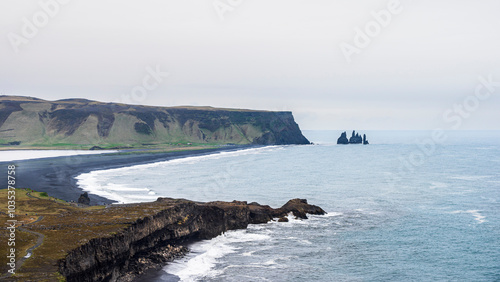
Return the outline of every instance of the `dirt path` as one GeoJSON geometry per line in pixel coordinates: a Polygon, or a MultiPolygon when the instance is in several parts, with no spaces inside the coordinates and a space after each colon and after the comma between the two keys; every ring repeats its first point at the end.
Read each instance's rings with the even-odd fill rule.
{"type": "MultiPolygon", "coordinates": [[[[15,269],[16,271],[20,269],[23,264],[32,254],[34,249],[38,247],[42,244],[44,239],[44,235],[40,233],[33,231],[27,229],[23,227],[18,227],[19,231],[27,232],[35,235],[38,237],[36,243],[31,247],[27,250],[27,254],[21,258],[16,261],[16,265],[15,269]]],[[[36,223],[40,221],[45,217],[41,216],[38,219],[28,224],[31,224],[36,223]]],[[[5,278],[10,277],[11,273],[7,273],[1,276],[0,277],[1,279],[5,278]]]]}

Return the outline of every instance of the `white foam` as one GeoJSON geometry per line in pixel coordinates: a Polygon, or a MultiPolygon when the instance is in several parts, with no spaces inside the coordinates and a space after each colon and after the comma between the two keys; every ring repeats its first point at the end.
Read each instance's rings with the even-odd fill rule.
{"type": "Polygon", "coordinates": [[[486,178],[490,178],[492,176],[486,176],[468,175],[464,175],[460,176],[452,176],[448,178],[459,180],[474,181],[481,180],[486,178]]]}
{"type": "Polygon", "coordinates": [[[117,201],[121,203],[125,203],[129,201],[120,193],[116,193],[128,188],[122,186],[116,185],[112,183],[102,184],[99,183],[99,172],[91,172],[89,173],[81,174],[75,178],[77,181],[77,185],[83,190],[88,192],[94,194],[113,200],[117,201]]]}
{"type": "Polygon", "coordinates": [[[85,191],[116,201],[119,203],[129,203],[145,201],[153,201],[157,199],[156,193],[150,189],[143,187],[129,187],[112,183],[106,183],[105,179],[101,179],[98,172],[92,172],[83,174],[76,177],[77,185],[85,191]]]}
{"type": "Polygon", "coordinates": [[[273,247],[271,246],[264,246],[260,247],[251,251],[241,253],[241,256],[244,256],[248,257],[253,256],[256,252],[260,252],[269,250],[269,249],[273,247]]]}
{"type": "Polygon", "coordinates": [[[310,245],[314,244],[310,241],[306,239],[301,239],[293,236],[289,236],[283,239],[291,240],[295,241],[303,245],[310,245]]]}
{"type": "Polygon", "coordinates": [[[277,221],[279,220],[278,218],[274,218],[272,222],[271,220],[268,224],[269,225],[278,224],[276,225],[281,226],[289,228],[294,226],[295,225],[301,225],[310,224],[310,221],[300,219],[295,217],[291,211],[287,216],[284,217],[288,218],[288,221],[286,222],[281,222],[277,221]]]}
{"type": "MultiPolygon", "coordinates": [[[[294,228],[298,225],[303,226],[310,226],[314,227],[327,226],[330,221],[325,219],[328,218],[338,217],[344,214],[340,212],[330,212],[324,215],[317,215],[307,214],[308,219],[306,220],[299,218],[295,217],[292,212],[287,214],[286,218],[288,218],[288,222],[278,222],[279,218],[275,218],[266,225],[267,226],[279,228],[294,228]]],[[[248,227],[251,228],[251,226],[248,227]]]]}
{"type": "Polygon", "coordinates": [[[209,242],[205,242],[195,247],[192,247],[191,251],[199,254],[192,257],[188,257],[188,260],[178,263],[173,263],[167,267],[166,271],[179,277],[183,281],[195,281],[204,276],[214,276],[219,273],[212,270],[218,259],[230,253],[235,252],[234,248],[225,244],[219,239],[214,239],[209,242]]]}
{"type": "Polygon", "coordinates": [[[111,169],[97,170],[81,174],[76,177],[77,185],[85,191],[122,203],[131,203],[149,200],[156,200],[157,197],[151,197],[141,196],[140,192],[144,192],[150,195],[156,195],[156,193],[144,187],[132,187],[125,184],[120,184],[110,183],[109,179],[121,175],[129,175],[132,171],[136,175],[140,175],[142,171],[146,171],[154,167],[167,167],[171,165],[177,165],[181,163],[193,164],[205,160],[238,157],[243,155],[256,154],[260,154],[265,152],[283,149],[283,146],[266,146],[268,147],[253,148],[227,152],[224,151],[206,155],[198,156],[194,156],[147,164],[135,165],[126,167],[111,169]],[[124,196],[122,192],[138,192],[138,195],[130,195],[124,196]]]}
{"type": "Polygon", "coordinates": [[[447,188],[448,186],[448,184],[440,182],[432,182],[431,181],[429,189],[430,188],[431,189],[443,188],[447,188]]]}
{"type": "Polygon", "coordinates": [[[226,233],[210,240],[207,240],[193,244],[190,248],[190,253],[183,259],[177,260],[164,268],[165,272],[178,276],[183,281],[197,281],[216,276],[221,274],[224,270],[215,270],[214,268],[220,259],[229,254],[236,252],[240,248],[236,247],[238,243],[245,242],[265,240],[270,239],[270,237],[266,235],[249,233],[247,230],[238,230],[236,231],[229,231],[226,233]]]}
{"type": "Polygon", "coordinates": [[[465,213],[471,214],[478,223],[481,224],[487,221],[485,216],[481,214],[479,210],[468,210],[464,211],[462,210],[459,210],[451,212],[452,214],[465,213]]]}
{"type": "Polygon", "coordinates": [[[150,195],[146,195],[130,194],[126,194],[122,196],[127,199],[131,202],[136,202],[137,200],[141,200],[154,201],[158,199],[158,197],[150,195]]]}
{"type": "Polygon", "coordinates": [[[263,262],[251,263],[246,265],[242,265],[238,267],[251,267],[266,268],[271,269],[280,268],[284,268],[285,266],[277,261],[287,261],[299,259],[297,256],[280,256],[263,262]]]}
{"type": "MultiPolygon", "coordinates": [[[[268,265],[267,266],[271,265],[275,265],[277,264],[275,260],[276,259],[271,259],[273,260],[269,260],[260,264],[264,265],[268,265]]],[[[256,263],[254,264],[259,264],[257,263],[256,263]]]]}
{"type": "Polygon", "coordinates": [[[240,255],[244,256],[251,256],[257,251],[255,250],[253,251],[245,252],[240,255]]]}
{"type": "Polygon", "coordinates": [[[116,173],[141,170],[150,168],[155,167],[173,165],[181,163],[185,163],[192,164],[196,163],[200,161],[211,159],[218,159],[226,157],[236,157],[244,155],[255,154],[259,154],[265,152],[279,149],[283,149],[283,147],[277,146],[266,146],[268,147],[255,148],[226,152],[225,151],[199,156],[193,156],[187,157],[164,161],[157,162],[146,164],[136,165],[125,167],[113,169],[99,170],[93,172],[106,173],[111,173],[116,174],[116,173]]]}
{"type": "Polygon", "coordinates": [[[494,146],[487,146],[485,147],[476,147],[472,149],[479,150],[490,150],[498,148],[494,146]]]}
{"type": "Polygon", "coordinates": [[[4,150],[0,152],[0,162],[16,161],[21,160],[36,159],[56,157],[67,156],[84,155],[97,154],[114,153],[119,151],[113,150],[97,150],[93,151],[83,150],[4,150]]]}
{"type": "Polygon", "coordinates": [[[341,212],[335,212],[331,211],[333,212],[328,212],[324,215],[311,215],[311,217],[335,217],[343,215],[343,213],[341,212]]]}
{"type": "Polygon", "coordinates": [[[106,187],[106,189],[111,191],[128,192],[149,192],[150,190],[151,189],[144,188],[140,188],[126,187],[122,185],[118,185],[111,183],[109,183],[106,187]]]}
{"type": "Polygon", "coordinates": [[[486,217],[479,213],[479,211],[475,210],[468,210],[467,212],[473,215],[476,221],[480,222],[478,223],[482,223],[486,222],[486,217]]]}

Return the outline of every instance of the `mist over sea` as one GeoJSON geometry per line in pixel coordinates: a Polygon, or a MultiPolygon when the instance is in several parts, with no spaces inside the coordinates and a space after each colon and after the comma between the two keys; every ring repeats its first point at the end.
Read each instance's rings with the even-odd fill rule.
{"type": "Polygon", "coordinates": [[[200,201],[225,200],[244,200],[279,207],[291,198],[306,198],[312,204],[319,205],[329,213],[325,216],[312,216],[307,220],[291,220],[286,223],[273,222],[262,225],[252,225],[246,230],[231,231],[218,237],[190,245],[191,253],[164,268],[165,275],[158,277],[159,281],[314,281],[499,281],[500,275],[500,131],[465,131],[445,132],[446,142],[437,144],[431,140],[432,133],[427,131],[364,131],[371,145],[335,145],[340,131],[304,131],[305,136],[317,145],[311,146],[271,146],[181,159],[116,169],[90,172],[77,177],[78,184],[87,191],[122,202],[152,201],[159,197],[183,198],[200,201]]]}

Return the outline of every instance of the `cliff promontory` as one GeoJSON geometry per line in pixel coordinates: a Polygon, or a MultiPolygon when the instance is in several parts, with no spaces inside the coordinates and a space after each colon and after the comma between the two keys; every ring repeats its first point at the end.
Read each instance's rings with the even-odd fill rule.
{"type": "Polygon", "coordinates": [[[59,264],[59,271],[69,281],[131,281],[139,275],[152,268],[156,268],[182,254],[187,250],[179,245],[187,241],[213,238],[229,230],[244,229],[250,224],[266,223],[274,218],[282,218],[290,213],[299,218],[307,219],[306,214],[326,214],[321,208],[308,204],[306,200],[300,199],[293,199],[279,209],[275,209],[255,203],[248,204],[240,201],[224,202],[197,203],[184,200],[177,200],[165,198],[159,198],[157,204],[169,207],[157,213],[133,222],[130,226],[114,236],[106,238],[96,238],[70,252],[59,264]]]}
{"type": "MultiPolygon", "coordinates": [[[[9,281],[132,281],[148,271],[155,270],[187,252],[187,244],[192,241],[213,238],[229,230],[244,229],[250,224],[262,224],[274,219],[286,220],[290,213],[297,218],[307,219],[307,214],[326,214],[320,207],[308,204],[306,200],[300,199],[289,200],[283,207],[274,209],[268,206],[240,201],[203,203],[180,199],[160,198],[154,202],[120,205],[78,207],[74,204],[54,199],[45,193],[16,189],[16,210],[18,222],[16,236],[16,268],[14,277],[5,275],[0,278],[9,281]]],[[[5,243],[0,246],[0,251],[6,253],[8,232],[1,232],[0,241],[5,243]]],[[[0,259],[2,273],[7,273],[5,256],[0,259]]],[[[0,196],[6,197],[7,189],[0,190],[0,196]]],[[[0,214],[0,219],[8,219],[7,214],[0,214]]]]}
{"type": "Polygon", "coordinates": [[[66,146],[77,145],[90,148],[137,147],[150,145],[175,144],[254,144],[264,145],[305,144],[310,143],[302,134],[291,112],[281,112],[235,109],[224,109],[208,107],[159,107],[121,104],[117,103],[104,103],[82,99],[69,99],[54,101],[48,101],[30,97],[8,96],[0,96],[0,146],[66,146]]]}

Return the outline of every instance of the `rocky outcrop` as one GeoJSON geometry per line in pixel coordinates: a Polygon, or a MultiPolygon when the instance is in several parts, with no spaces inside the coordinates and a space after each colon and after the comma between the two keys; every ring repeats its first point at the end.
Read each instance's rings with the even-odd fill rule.
{"type": "Polygon", "coordinates": [[[346,132],[343,132],[337,141],[337,144],[362,144],[366,145],[369,144],[367,140],[366,141],[366,136],[364,133],[363,137],[354,131],[353,130],[352,135],[348,140],[346,132]]]}
{"type": "Polygon", "coordinates": [[[87,192],[84,192],[84,193],[79,196],[81,197],[79,197],[77,202],[80,204],[86,205],[90,205],[90,199],[87,192]]]}
{"type": "Polygon", "coordinates": [[[349,144],[349,140],[347,138],[346,132],[343,132],[339,138],[338,137],[337,144],[349,144]]]}
{"type": "Polygon", "coordinates": [[[289,201],[283,206],[277,210],[279,215],[283,216],[291,212],[296,218],[307,219],[307,214],[321,215],[326,214],[324,210],[317,206],[308,204],[307,199],[294,199],[289,201]]]}
{"type": "Polygon", "coordinates": [[[308,140],[304,137],[291,112],[280,112],[204,107],[158,107],[99,102],[82,99],[69,99],[54,101],[47,101],[28,97],[8,96],[0,96],[0,139],[9,142],[18,141],[25,145],[50,146],[57,144],[84,145],[90,148],[94,146],[127,146],[137,144],[169,144],[188,143],[282,145],[291,144],[311,144],[308,140]]]}
{"type": "Polygon", "coordinates": [[[352,133],[352,135],[349,139],[349,143],[352,144],[361,144],[362,142],[362,138],[357,132],[356,134],[354,130],[352,133]]]}
{"type": "Polygon", "coordinates": [[[192,240],[208,239],[213,238],[228,230],[243,229],[250,224],[265,223],[275,218],[281,218],[291,213],[300,218],[307,218],[306,213],[315,214],[326,214],[321,208],[313,205],[309,205],[306,200],[300,199],[291,200],[280,208],[276,209],[254,203],[248,204],[242,201],[199,203],[183,200],[177,200],[166,198],[160,198],[154,204],[159,205],[165,205],[165,209],[153,215],[142,218],[134,222],[122,231],[109,237],[92,239],[79,247],[68,253],[66,257],[59,261],[59,272],[69,281],[131,281],[149,269],[156,269],[179,256],[181,256],[187,251],[183,244],[192,240]]]}

